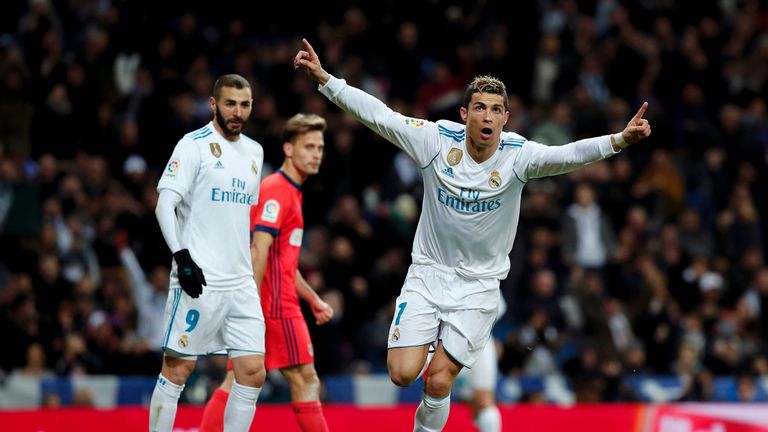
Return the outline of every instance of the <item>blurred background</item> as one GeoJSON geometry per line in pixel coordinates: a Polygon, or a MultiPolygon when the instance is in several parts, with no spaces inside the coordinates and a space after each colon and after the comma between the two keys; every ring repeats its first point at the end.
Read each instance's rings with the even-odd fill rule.
{"type": "MultiPolygon", "coordinates": [[[[154,217],[157,179],[179,138],[211,120],[208,100],[214,79],[224,73],[241,73],[253,85],[254,109],[245,133],[265,146],[267,173],[283,162],[279,134],[287,118],[300,111],[318,114],[329,120],[323,168],[304,185],[305,234],[300,267],[307,280],[337,312],[332,322],[319,328],[308,320],[327,402],[354,402],[378,392],[360,390],[359,382],[386,388],[386,334],[406,271],[423,193],[419,171],[407,156],[328,103],[304,75],[293,72],[292,60],[304,36],[312,42],[327,70],[385,101],[392,109],[417,118],[457,120],[464,86],[477,73],[502,78],[510,94],[508,130],[552,146],[620,130],[645,100],[654,135],[614,158],[566,176],[531,181],[525,190],[510,274],[501,284],[509,309],[494,331],[501,375],[497,397],[503,402],[768,401],[768,120],[768,1],[710,0],[360,1],[290,5],[290,10],[261,2],[222,0],[215,3],[135,0],[5,0],[0,15],[0,325],[4,339],[0,361],[0,407],[147,403],[161,363],[160,340],[171,256],[154,217]]],[[[224,376],[224,358],[210,358],[201,361],[181,400],[201,404],[224,376]]],[[[271,374],[260,401],[289,401],[286,384],[271,374]]],[[[419,401],[420,387],[415,385],[391,397],[396,401],[419,401]]]]}

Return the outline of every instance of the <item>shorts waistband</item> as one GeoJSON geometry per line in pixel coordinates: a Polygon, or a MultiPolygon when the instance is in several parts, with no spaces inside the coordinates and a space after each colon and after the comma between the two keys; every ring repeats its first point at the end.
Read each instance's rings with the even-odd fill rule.
{"type": "MultiPolygon", "coordinates": [[[[233,291],[245,289],[251,289],[255,290],[258,295],[258,289],[255,284],[255,282],[245,282],[241,284],[235,285],[228,285],[222,286],[218,285],[214,282],[215,283],[207,283],[207,285],[203,287],[203,291],[213,291],[220,292],[233,291]]],[[[180,285],[177,280],[171,280],[169,284],[169,289],[181,289],[180,285]]]]}

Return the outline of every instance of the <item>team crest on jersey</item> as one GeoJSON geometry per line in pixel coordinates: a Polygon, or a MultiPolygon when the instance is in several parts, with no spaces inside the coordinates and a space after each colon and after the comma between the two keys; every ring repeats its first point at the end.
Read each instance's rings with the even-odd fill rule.
{"type": "Polygon", "coordinates": [[[222,155],[222,150],[219,143],[213,142],[212,141],[209,145],[212,155],[218,158],[222,155]]]}
{"type": "Polygon", "coordinates": [[[179,347],[184,348],[185,348],[188,346],[189,342],[189,338],[187,334],[185,334],[181,336],[178,342],[179,347]]]}
{"type": "Polygon", "coordinates": [[[409,126],[417,127],[421,127],[425,125],[426,124],[424,120],[411,118],[405,118],[405,124],[409,126]]]}
{"type": "Polygon", "coordinates": [[[174,159],[169,162],[164,173],[164,176],[172,178],[176,177],[177,174],[180,168],[180,164],[179,161],[174,159]]]}
{"type": "Polygon", "coordinates": [[[397,342],[400,338],[400,331],[399,327],[395,327],[392,333],[391,338],[393,342],[397,342]]]}
{"type": "Polygon", "coordinates": [[[254,160],[253,159],[251,166],[251,168],[254,174],[257,175],[258,175],[258,166],[256,161],[254,160]]]}
{"type": "Polygon", "coordinates": [[[460,149],[456,148],[452,148],[449,152],[447,158],[447,162],[450,166],[454,166],[458,164],[461,160],[463,155],[463,151],[460,149]]]}
{"type": "Polygon", "coordinates": [[[502,183],[502,180],[498,171],[493,171],[489,179],[489,186],[494,189],[496,189],[500,187],[502,183]]]}
{"type": "Polygon", "coordinates": [[[278,218],[280,210],[280,205],[277,200],[272,199],[265,202],[262,213],[261,218],[263,221],[268,222],[275,223],[278,218]]]}

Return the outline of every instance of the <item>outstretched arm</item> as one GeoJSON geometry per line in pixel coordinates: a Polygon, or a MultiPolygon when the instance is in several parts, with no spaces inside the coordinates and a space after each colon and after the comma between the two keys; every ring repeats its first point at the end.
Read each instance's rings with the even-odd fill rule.
{"type": "Polygon", "coordinates": [[[651,134],[650,123],[642,117],[648,106],[646,101],[641,107],[622,132],[612,135],[584,139],[561,146],[547,146],[532,142],[526,142],[515,165],[515,173],[525,181],[531,178],[537,178],[570,172],[590,164],[607,158],[647,137],[651,134]]]}
{"type": "Polygon", "coordinates": [[[438,152],[437,147],[438,139],[432,139],[437,137],[437,126],[433,123],[427,121],[408,118],[392,110],[381,101],[359,89],[348,85],[344,80],[333,77],[323,69],[317,54],[307,40],[303,39],[303,49],[298,52],[294,60],[294,68],[303,70],[308,76],[320,85],[320,92],[332,102],[351,115],[379,135],[383,137],[408,153],[420,166],[425,166],[438,152]]]}
{"type": "Polygon", "coordinates": [[[331,320],[334,312],[331,306],[320,298],[320,297],[305,280],[297,268],[296,275],[296,286],[297,294],[310,305],[313,314],[316,320],[316,324],[321,325],[331,320]]]}

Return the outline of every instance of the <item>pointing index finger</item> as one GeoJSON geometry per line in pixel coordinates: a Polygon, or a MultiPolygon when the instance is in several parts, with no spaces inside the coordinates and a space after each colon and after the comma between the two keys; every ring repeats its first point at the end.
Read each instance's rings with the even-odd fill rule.
{"type": "Polygon", "coordinates": [[[642,118],[648,106],[648,102],[644,102],[643,104],[635,115],[632,120],[633,122],[642,118]]]}
{"type": "Polygon", "coordinates": [[[305,50],[310,54],[311,58],[315,58],[317,57],[315,51],[306,38],[303,38],[302,40],[305,50]]]}

